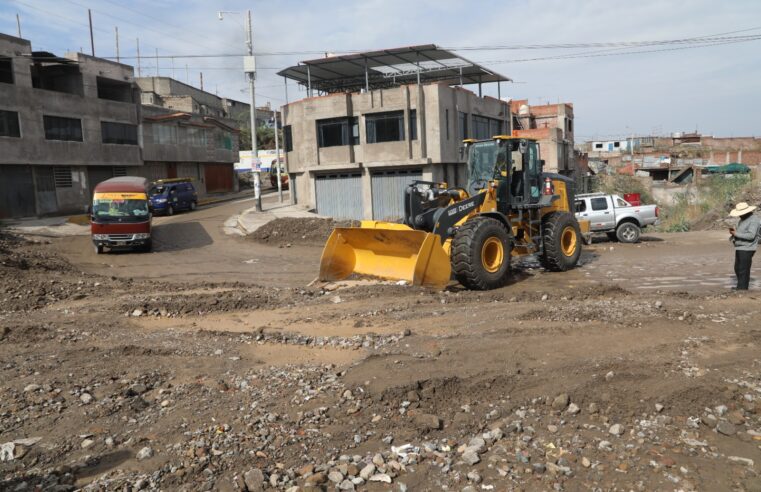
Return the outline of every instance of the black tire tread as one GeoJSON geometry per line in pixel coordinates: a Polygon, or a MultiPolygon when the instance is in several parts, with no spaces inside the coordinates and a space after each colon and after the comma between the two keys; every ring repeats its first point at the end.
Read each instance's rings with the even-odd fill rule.
{"type": "MultiPolygon", "coordinates": [[[[478,230],[486,225],[497,224],[507,231],[503,224],[495,219],[487,217],[476,217],[465,222],[458,230],[452,242],[451,264],[455,277],[462,285],[471,290],[487,290],[500,287],[506,282],[508,275],[504,275],[498,285],[487,281],[479,273],[478,266],[472,262],[472,253],[478,230]]],[[[510,247],[506,253],[508,263],[510,259],[510,247]]]]}
{"type": "MultiPolygon", "coordinates": [[[[557,272],[567,271],[575,266],[576,262],[571,265],[567,264],[564,260],[565,257],[560,248],[560,241],[556,240],[557,235],[560,234],[564,226],[560,224],[561,218],[567,213],[561,212],[552,212],[543,218],[542,231],[542,238],[543,250],[540,256],[540,262],[544,268],[550,271],[557,272]]],[[[579,250],[581,247],[581,235],[577,224],[576,226],[577,242],[579,250]]],[[[575,218],[571,217],[571,220],[575,222],[575,218]]]]}
{"type": "Polygon", "coordinates": [[[616,229],[615,234],[618,241],[623,243],[627,243],[631,244],[638,243],[641,235],[641,227],[637,224],[631,221],[625,221],[620,223],[619,223],[616,229]],[[638,230],[635,241],[628,241],[622,240],[619,236],[619,232],[622,228],[631,226],[634,227],[638,230]]]}

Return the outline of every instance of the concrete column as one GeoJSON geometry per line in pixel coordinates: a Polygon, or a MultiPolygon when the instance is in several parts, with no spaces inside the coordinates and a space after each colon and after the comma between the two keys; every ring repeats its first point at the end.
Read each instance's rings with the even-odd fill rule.
{"type": "Polygon", "coordinates": [[[361,179],[363,211],[363,216],[365,220],[372,220],[372,186],[370,169],[366,168],[361,169],[362,174],[361,179]]]}
{"type": "MultiPolygon", "coordinates": [[[[351,93],[347,93],[345,96],[346,100],[345,107],[346,105],[346,110],[347,118],[351,118],[353,115],[353,102],[351,93]]],[[[356,163],[354,146],[349,144],[349,163],[356,163]]],[[[352,137],[352,128],[350,124],[348,130],[350,140],[352,137]]],[[[361,143],[361,133],[359,137],[361,143]]]]}
{"type": "Polygon", "coordinates": [[[417,115],[419,131],[418,137],[420,146],[421,158],[428,158],[427,143],[426,120],[426,109],[424,87],[426,86],[417,85],[417,115]]]}
{"type": "MultiPolygon", "coordinates": [[[[411,107],[409,86],[404,86],[400,88],[403,91],[405,104],[404,117],[405,121],[404,122],[405,133],[407,144],[408,155],[408,159],[413,159],[413,150],[412,129],[410,126],[410,115],[411,107]]],[[[418,134],[418,140],[420,137],[418,134]]]]}

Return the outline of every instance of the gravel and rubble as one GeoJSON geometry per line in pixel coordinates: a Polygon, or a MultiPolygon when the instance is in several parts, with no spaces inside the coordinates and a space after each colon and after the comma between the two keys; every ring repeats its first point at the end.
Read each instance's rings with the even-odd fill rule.
{"type": "Polygon", "coordinates": [[[642,294],[606,285],[563,290],[544,284],[480,293],[451,290],[436,292],[396,284],[333,290],[230,283],[172,284],[87,275],[57,256],[51,245],[0,236],[0,273],[8,279],[0,289],[0,490],[232,490],[402,490],[757,490],[761,479],[761,366],[755,300],[718,292],[698,295],[660,292],[642,294]],[[208,319],[244,313],[279,317],[277,321],[228,330],[208,319]],[[309,327],[296,329],[281,320],[302,320],[309,315],[309,327]],[[342,332],[332,332],[339,321],[354,324],[342,332]],[[145,328],[150,320],[172,323],[145,328]]]}

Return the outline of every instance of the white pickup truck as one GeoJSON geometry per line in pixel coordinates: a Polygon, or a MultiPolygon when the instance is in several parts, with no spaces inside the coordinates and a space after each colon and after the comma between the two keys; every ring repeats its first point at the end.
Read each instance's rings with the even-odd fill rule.
{"type": "Polygon", "coordinates": [[[576,194],[575,201],[575,214],[577,219],[590,221],[590,232],[597,233],[606,233],[611,240],[617,240],[624,243],[638,243],[642,228],[657,223],[659,213],[657,205],[646,205],[634,206],[619,196],[601,193],[576,194]]]}

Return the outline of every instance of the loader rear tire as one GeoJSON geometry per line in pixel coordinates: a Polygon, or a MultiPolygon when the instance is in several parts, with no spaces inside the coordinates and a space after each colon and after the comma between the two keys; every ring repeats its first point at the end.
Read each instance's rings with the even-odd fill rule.
{"type": "Polygon", "coordinates": [[[512,244],[512,239],[505,226],[499,221],[493,218],[485,217],[476,217],[466,222],[458,229],[452,241],[451,249],[452,253],[451,259],[452,267],[455,277],[465,288],[472,290],[488,290],[498,288],[504,285],[508,277],[512,244]]]}
{"type": "Polygon", "coordinates": [[[582,239],[578,223],[571,214],[562,212],[554,212],[543,217],[542,229],[543,251],[540,257],[541,263],[545,269],[557,272],[566,271],[575,267],[581,255],[582,239]]]}

